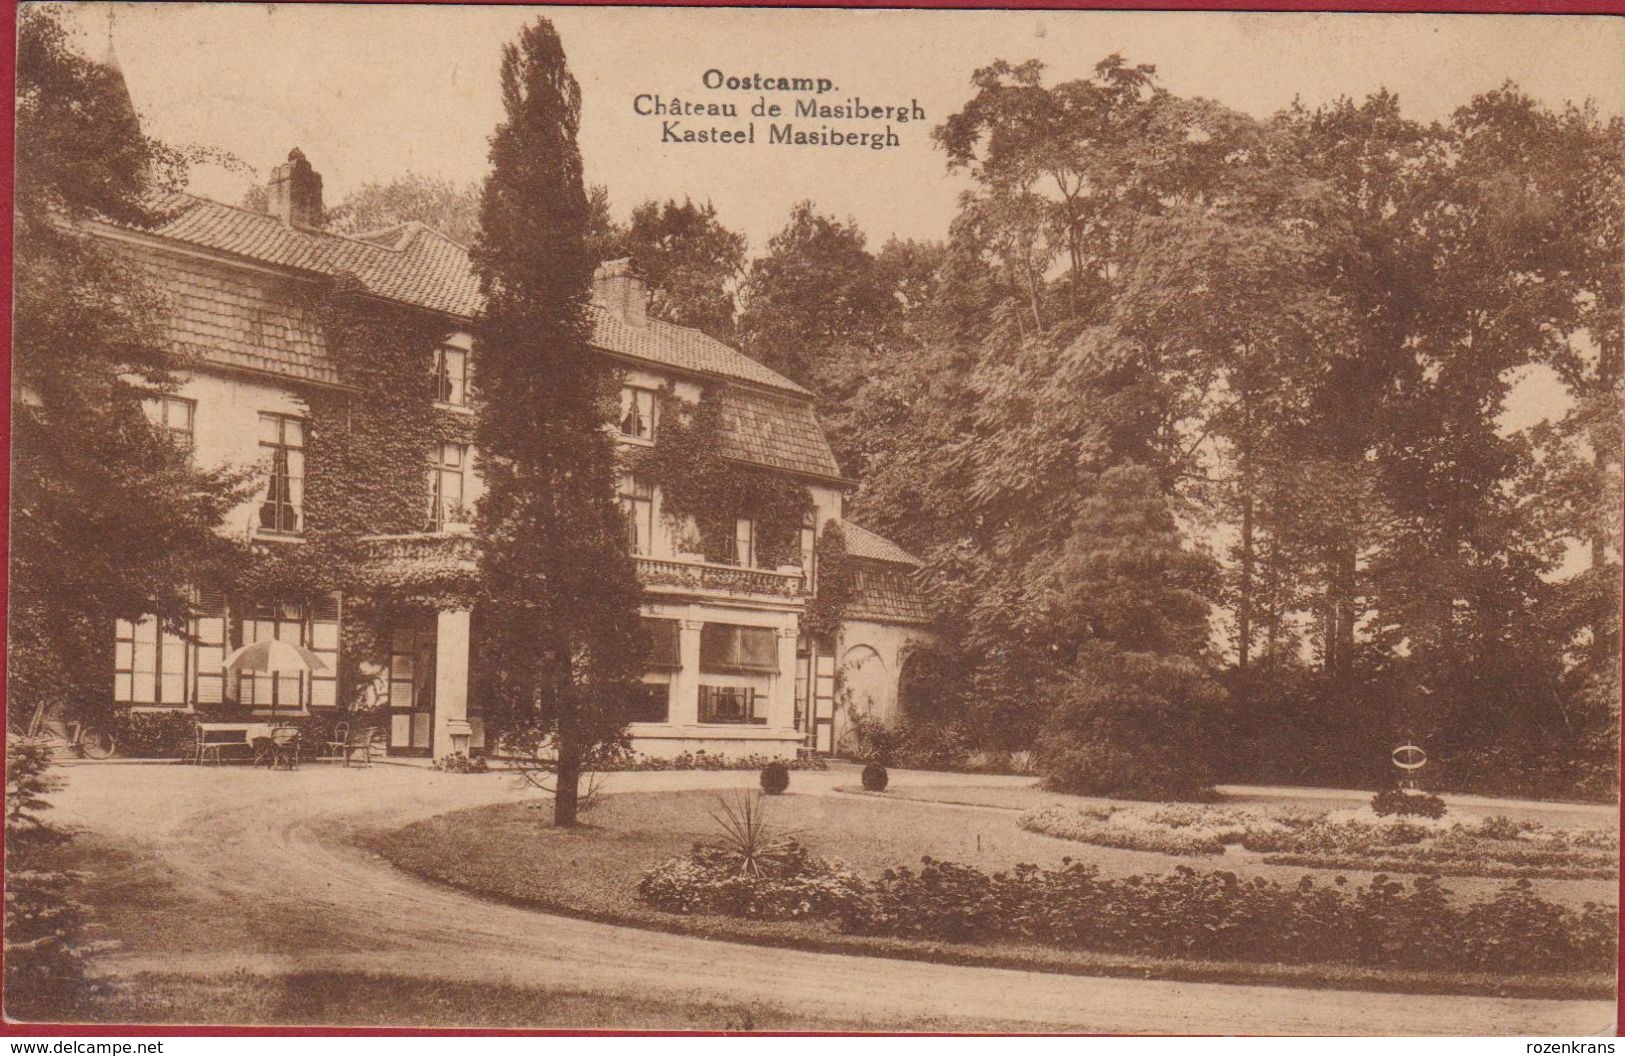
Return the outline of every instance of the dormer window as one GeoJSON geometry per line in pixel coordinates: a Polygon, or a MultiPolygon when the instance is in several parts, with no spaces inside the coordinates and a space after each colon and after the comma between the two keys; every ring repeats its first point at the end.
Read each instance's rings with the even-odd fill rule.
{"type": "Polygon", "coordinates": [[[652,390],[625,385],[621,391],[620,433],[623,437],[651,441],[654,434],[655,394],[652,390]]]}
{"type": "Polygon", "coordinates": [[[468,355],[465,350],[447,345],[436,350],[434,369],[435,398],[439,403],[461,407],[467,406],[468,387],[467,382],[468,355]]]}

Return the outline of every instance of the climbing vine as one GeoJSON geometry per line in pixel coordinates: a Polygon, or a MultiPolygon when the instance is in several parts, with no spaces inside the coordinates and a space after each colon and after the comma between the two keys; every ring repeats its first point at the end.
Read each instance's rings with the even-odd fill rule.
{"type": "Polygon", "coordinates": [[[722,419],[716,401],[702,394],[698,401],[683,400],[669,384],[661,393],[661,413],[654,446],[638,453],[631,467],[636,476],[662,488],[663,516],[681,530],[691,517],[698,531],[698,540],[690,540],[709,561],[724,561],[731,545],[738,517],[753,519],[758,564],[767,567],[798,563],[801,529],[814,504],[807,488],[772,472],[738,464],[721,455],[722,419]]]}
{"type": "Polygon", "coordinates": [[[803,630],[814,639],[827,642],[833,640],[854,592],[854,570],[847,550],[844,533],[838,522],[832,519],[826,522],[815,546],[816,592],[808,603],[803,622],[803,630]]]}
{"type": "Polygon", "coordinates": [[[384,303],[365,296],[354,279],[342,279],[312,305],[344,389],[312,389],[306,396],[304,527],[301,543],[260,547],[233,584],[246,597],[309,597],[342,590],[346,602],[340,642],[339,704],[353,707],[370,681],[357,667],[362,659],[378,656],[387,625],[440,607],[470,605],[475,587],[474,576],[458,562],[430,552],[394,558],[363,542],[368,535],[401,535],[423,531],[429,505],[427,457],[436,444],[470,442],[473,416],[436,406],[432,379],[433,355],[447,334],[444,322],[426,313],[384,303]]]}

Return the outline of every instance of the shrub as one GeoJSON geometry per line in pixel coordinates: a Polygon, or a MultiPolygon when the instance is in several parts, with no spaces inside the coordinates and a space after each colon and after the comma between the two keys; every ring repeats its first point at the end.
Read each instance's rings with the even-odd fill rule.
{"type": "Polygon", "coordinates": [[[39,815],[50,806],[45,796],[59,783],[47,773],[51,758],[50,749],[8,737],[6,763],[4,941],[4,983],[5,1011],[10,1017],[43,1020],[65,1020],[83,1011],[83,1002],[97,987],[87,973],[87,954],[92,951],[82,934],[87,920],[83,909],[70,896],[78,875],[54,868],[49,860],[52,851],[70,839],[72,835],[44,821],[39,815]]]}
{"type": "Polygon", "coordinates": [[[861,784],[866,791],[875,792],[884,792],[889,782],[889,775],[886,768],[876,763],[869,763],[864,768],[861,775],[861,784]]]}
{"type": "Polygon", "coordinates": [[[739,917],[763,919],[829,918],[840,915],[853,900],[863,897],[863,879],[842,864],[811,856],[800,844],[790,840],[772,873],[752,875],[739,872],[735,858],[716,848],[697,845],[690,854],[670,859],[645,872],[638,885],[639,898],[657,908],[672,913],[716,913],[739,917]]]}
{"type": "Polygon", "coordinates": [[[1437,878],[1419,877],[1409,889],[1381,874],[1362,888],[1349,890],[1343,878],[1323,887],[1307,877],[1291,886],[1262,878],[1244,880],[1229,871],[1202,872],[1183,866],[1166,875],[1102,878],[1093,866],[1068,862],[1053,871],[1024,864],[1007,873],[984,874],[973,867],[924,859],[920,869],[891,869],[841,910],[842,927],[850,932],[969,942],[1024,940],[1067,948],[1167,957],[1306,963],[1349,963],[1376,967],[1447,968],[1511,973],[1531,970],[1609,972],[1615,966],[1613,922],[1607,909],[1590,904],[1578,912],[1537,897],[1525,881],[1507,886],[1491,901],[1458,908],[1437,878]]]}
{"type": "Polygon", "coordinates": [[[489,765],[486,759],[480,755],[472,757],[462,752],[455,752],[447,755],[435,761],[433,765],[435,769],[450,773],[468,774],[473,773],[485,773],[489,771],[489,765]]]}
{"type": "Polygon", "coordinates": [[[790,773],[788,767],[780,762],[773,762],[762,768],[760,775],[760,785],[764,792],[773,795],[779,795],[786,791],[790,782],[790,773]]]}
{"type": "Polygon", "coordinates": [[[194,752],[196,720],[192,714],[172,711],[150,712],[136,712],[126,709],[114,713],[110,730],[116,740],[118,755],[131,758],[189,758],[194,752]]]}
{"type": "Polygon", "coordinates": [[[1539,830],[1542,826],[1537,822],[1517,822],[1505,816],[1497,815],[1484,818],[1474,830],[1474,834],[1485,839],[1500,840],[1513,840],[1519,838],[1523,833],[1539,830]]]}
{"type": "Polygon", "coordinates": [[[1436,795],[1399,789],[1388,789],[1375,795],[1371,802],[1371,809],[1380,816],[1397,815],[1419,816],[1437,820],[1448,811],[1444,801],[1436,795]]]}
{"type": "Polygon", "coordinates": [[[760,770],[775,763],[793,771],[827,771],[827,762],[819,756],[803,756],[792,758],[766,756],[758,753],[732,757],[708,753],[702,749],[692,752],[686,751],[671,757],[650,757],[615,745],[612,750],[595,752],[583,769],[604,772],[725,771],[760,770]]]}

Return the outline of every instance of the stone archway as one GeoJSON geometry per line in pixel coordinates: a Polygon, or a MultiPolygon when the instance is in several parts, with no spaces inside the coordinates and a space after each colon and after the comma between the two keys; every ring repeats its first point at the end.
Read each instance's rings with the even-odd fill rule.
{"type": "Polygon", "coordinates": [[[834,719],[833,739],[836,755],[852,755],[855,747],[851,742],[854,726],[853,718],[889,721],[893,718],[894,685],[887,664],[879,652],[872,646],[860,643],[847,648],[842,657],[837,676],[839,686],[834,719]]]}

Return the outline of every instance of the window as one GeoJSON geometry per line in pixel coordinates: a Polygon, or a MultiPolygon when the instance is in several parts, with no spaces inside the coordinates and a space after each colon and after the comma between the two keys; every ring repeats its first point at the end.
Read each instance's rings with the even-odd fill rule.
{"type": "Polygon", "coordinates": [[[297,533],[303,530],[302,503],[303,499],[305,423],[300,418],[282,414],[260,413],[260,445],[271,466],[265,496],[260,509],[260,528],[276,532],[297,533]]]}
{"type": "Polygon", "coordinates": [[[737,674],[778,672],[778,654],[775,630],[771,628],[753,627],[715,623],[706,623],[701,630],[700,670],[707,673],[730,673],[737,674]]]}
{"type": "Polygon", "coordinates": [[[742,567],[755,567],[754,522],[749,518],[736,518],[734,534],[724,554],[726,563],[742,567]]]}
{"type": "Polygon", "coordinates": [[[145,410],[150,420],[163,431],[178,445],[189,449],[193,445],[195,409],[196,404],[194,400],[168,395],[163,395],[145,401],[145,410]]]}
{"type": "Polygon", "coordinates": [[[431,454],[429,473],[430,501],[426,531],[442,531],[449,525],[467,523],[468,515],[465,505],[465,476],[468,459],[468,446],[463,444],[445,443],[436,445],[431,454]]]}
{"type": "Polygon", "coordinates": [[[801,566],[805,581],[805,589],[809,592],[813,591],[816,559],[816,531],[818,511],[816,507],[805,515],[800,535],[801,566]]]}
{"type": "Polygon", "coordinates": [[[435,398],[438,402],[454,406],[467,406],[468,386],[467,351],[451,346],[442,346],[436,350],[434,369],[435,398]]]}
{"type": "Polygon", "coordinates": [[[668,721],[670,696],[670,673],[661,672],[644,676],[644,680],[632,688],[633,696],[627,718],[627,722],[663,723],[668,721]]]}
{"type": "Polygon", "coordinates": [[[307,604],[284,600],[252,603],[244,606],[242,618],[238,620],[233,639],[237,646],[272,639],[294,642],[312,650],[325,665],[325,670],[310,673],[298,672],[278,674],[238,673],[236,680],[237,700],[243,707],[296,711],[311,707],[332,707],[336,705],[336,680],[340,619],[340,603],[337,595],[327,595],[307,604]]]}
{"type": "Polygon", "coordinates": [[[626,437],[652,441],[655,422],[655,393],[651,390],[624,385],[621,391],[620,433],[626,437]]]}
{"type": "Polygon", "coordinates": [[[621,479],[619,500],[625,520],[628,552],[635,555],[647,555],[651,553],[654,520],[652,486],[630,475],[621,479]]]}
{"type": "Polygon", "coordinates": [[[644,665],[646,670],[674,670],[680,667],[679,650],[679,621],[674,619],[643,617],[642,624],[649,637],[649,648],[644,665]]]}
{"type": "Polygon", "coordinates": [[[757,714],[758,703],[764,699],[753,687],[700,685],[699,690],[699,722],[707,723],[766,724],[766,716],[757,714]]]}
{"type": "Polygon", "coordinates": [[[116,620],[115,659],[115,702],[123,704],[183,707],[188,703],[187,686],[191,658],[186,639],[163,628],[156,616],[146,615],[135,621],[116,620]]]}
{"type": "Polygon", "coordinates": [[[153,615],[134,621],[117,619],[115,630],[114,701],[122,705],[163,706],[181,707],[190,705],[219,703],[223,699],[224,677],[222,666],[225,654],[225,610],[223,598],[211,592],[199,592],[182,634],[164,630],[153,615]]]}

